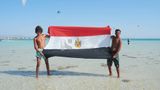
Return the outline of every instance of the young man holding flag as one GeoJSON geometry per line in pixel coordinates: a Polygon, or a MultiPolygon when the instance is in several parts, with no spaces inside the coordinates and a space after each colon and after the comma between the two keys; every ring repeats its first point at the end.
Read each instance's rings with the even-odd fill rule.
{"type": "Polygon", "coordinates": [[[117,78],[121,77],[120,76],[119,65],[119,54],[118,54],[122,46],[122,41],[120,37],[121,31],[120,29],[116,29],[115,32],[115,36],[111,36],[112,40],[111,51],[112,57],[111,58],[107,60],[107,63],[109,71],[109,75],[112,76],[112,72],[111,68],[113,61],[114,63],[116,68],[117,74],[117,78]]]}

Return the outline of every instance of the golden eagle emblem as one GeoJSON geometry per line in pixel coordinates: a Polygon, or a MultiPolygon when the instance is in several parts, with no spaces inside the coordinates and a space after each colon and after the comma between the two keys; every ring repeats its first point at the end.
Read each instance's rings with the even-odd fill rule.
{"type": "Polygon", "coordinates": [[[80,48],[81,46],[81,42],[78,37],[75,41],[75,46],[76,48],[80,48]]]}

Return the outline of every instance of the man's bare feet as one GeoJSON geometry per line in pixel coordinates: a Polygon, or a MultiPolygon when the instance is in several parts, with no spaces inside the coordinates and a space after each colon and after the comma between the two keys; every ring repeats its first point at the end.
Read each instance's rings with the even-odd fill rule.
{"type": "Polygon", "coordinates": [[[118,78],[120,78],[119,74],[117,77],[118,78]]]}
{"type": "Polygon", "coordinates": [[[38,76],[36,76],[36,79],[38,79],[38,76]]]}
{"type": "Polygon", "coordinates": [[[51,75],[50,72],[47,72],[47,75],[50,76],[51,75]]]}
{"type": "Polygon", "coordinates": [[[110,73],[109,76],[112,76],[112,73],[110,73]]]}

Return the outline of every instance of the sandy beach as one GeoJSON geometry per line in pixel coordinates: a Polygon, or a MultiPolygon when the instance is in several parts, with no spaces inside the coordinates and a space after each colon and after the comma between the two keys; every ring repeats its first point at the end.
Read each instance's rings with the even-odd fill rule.
{"type": "Polygon", "coordinates": [[[108,76],[108,70],[105,59],[85,59],[75,58],[57,57],[53,57],[49,59],[51,72],[51,76],[47,76],[45,65],[44,61],[41,62],[39,78],[38,81],[35,77],[35,68],[36,62],[35,53],[32,40],[4,40],[0,42],[1,51],[0,56],[0,90],[160,90],[160,85],[159,87],[160,79],[160,51],[159,44],[160,46],[160,41],[135,41],[131,42],[131,45],[127,45],[126,41],[123,41],[123,47],[120,54],[120,76],[119,80],[116,76],[116,71],[114,66],[112,66],[113,72],[113,76],[108,76]]]}

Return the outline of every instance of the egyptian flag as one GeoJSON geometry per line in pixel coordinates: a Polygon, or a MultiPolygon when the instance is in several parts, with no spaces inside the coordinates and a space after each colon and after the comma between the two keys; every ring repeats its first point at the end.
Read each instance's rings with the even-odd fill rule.
{"type": "Polygon", "coordinates": [[[48,32],[50,36],[50,39],[43,51],[44,54],[47,58],[55,56],[66,57],[82,58],[97,59],[106,59],[111,57],[110,50],[110,43],[111,39],[110,36],[111,32],[111,28],[109,26],[105,27],[86,27],[68,26],[51,26],[48,28],[48,32]]]}

